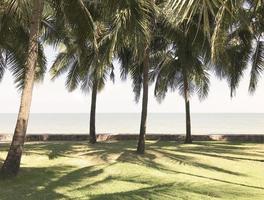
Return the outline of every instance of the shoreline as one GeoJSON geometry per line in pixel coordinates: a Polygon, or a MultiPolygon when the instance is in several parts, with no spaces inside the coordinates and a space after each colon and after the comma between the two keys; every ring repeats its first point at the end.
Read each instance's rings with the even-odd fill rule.
{"type": "MultiPolygon", "coordinates": [[[[264,142],[264,134],[214,134],[210,135],[202,134],[197,135],[192,135],[193,141],[217,141],[250,142],[264,142]]],[[[89,134],[27,134],[26,138],[26,142],[43,141],[85,141],[89,140],[89,134]]],[[[97,139],[99,142],[102,141],[127,140],[138,140],[138,134],[97,134],[97,139]]],[[[183,134],[146,134],[146,139],[149,140],[175,141],[183,141],[186,135],[183,134]]],[[[0,134],[0,142],[10,142],[12,139],[12,134],[0,134]]]]}

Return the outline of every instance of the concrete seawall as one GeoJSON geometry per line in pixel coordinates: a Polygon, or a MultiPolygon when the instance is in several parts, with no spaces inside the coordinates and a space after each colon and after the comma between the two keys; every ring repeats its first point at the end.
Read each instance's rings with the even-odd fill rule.
{"type": "MultiPolygon", "coordinates": [[[[257,142],[261,143],[264,142],[264,134],[239,134],[241,135],[235,134],[223,134],[219,135],[192,135],[194,141],[228,141],[251,142],[257,142]]],[[[84,141],[89,139],[88,134],[29,134],[25,137],[27,142],[40,141],[84,141]]],[[[136,140],[139,136],[136,134],[97,134],[98,141],[124,140],[136,140]]],[[[176,134],[147,134],[146,139],[149,140],[153,140],[174,141],[184,141],[184,135],[176,134]]],[[[13,135],[4,134],[0,134],[0,142],[6,142],[11,141],[13,135]]]]}

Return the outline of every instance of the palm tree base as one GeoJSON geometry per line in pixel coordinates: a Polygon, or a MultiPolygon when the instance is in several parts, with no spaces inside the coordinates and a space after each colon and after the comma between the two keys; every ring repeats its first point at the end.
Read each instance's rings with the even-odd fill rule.
{"type": "Polygon", "coordinates": [[[91,137],[89,141],[90,144],[95,144],[97,142],[96,138],[92,137],[91,137]]]}
{"type": "Polygon", "coordinates": [[[145,152],[145,143],[144,139],[140,138],[138,142],[137,151],[138,154],[144,154],[145,152]]]}
{"type": "Polygon", "coordinates": [[[187,139],[186,138],[184,143],[187,144],[192,144],[192,139],[190,138],[187,139]]]}
{"type": "Polygon", "coordinates": [[[0,181],[2,179],[3,180],[11,178],[16,177],[16,176],[18,173],[19,172],[14,172],[10,170],[2,169],[1,168],[0,175],[0,181]]]}
{"type": "Polygon", "coordinates": [[[143,155],[145,152],[146,151],[142,148],[137,148],[137,149],[136,153],[139,154],[143,155]]]}
{"type": "Polygon", "coordinates": [[[0,177],[3,178],[7,178],[14,177],[18,174],[20,167],[20,165],[21,155],[15,154],[16,155],[11,155],[9,154],[2,167],[0,173],[0,177]]]}

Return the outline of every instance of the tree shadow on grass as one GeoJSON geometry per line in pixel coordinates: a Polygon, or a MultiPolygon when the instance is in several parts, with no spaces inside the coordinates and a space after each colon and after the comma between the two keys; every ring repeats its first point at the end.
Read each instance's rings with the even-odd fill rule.
{"type": "Polygon", "coordinates": [[[0,194],[0,200],[6,200],[33,199],[61,199],[65,197],[63,194],[56,193],[55,191],[51,189],[45,193],[41,193],[42,188],[44,188],[51,184],[53,180],[61,176],[63,170],[69,169],[70,167],[65,166],[63,167],[37,168],[24,168],[22,167],[18,176],[10,179],[0,180],[0,186],[3,190],[0,194]]]}
{"type": "Polygon", "coordinates": [[[60,157],[70,157],[68,158],[74,157],[78,154],[81,156],[87,156],[100,155],[101,159],[107,162],[109,160],[109,156],[112,154],[117,154],[128,149],[133,149],[134,145],[130,145],[135,143],[130,141],[128,142],[118,142],[114,141],[108,142],[99,142],[95,144],[89,144],[88,141],[82,142],[76,142],[62,141],[60,142],[52,142],[30,143],[26,143],[24,150],[25,155],[36,154],[43,155],[47,155],[51,160],[60,157]]]}
{"type": "Polygon", "coordinates": [[[24,150],[25,155],[36,154],[43,155],[47,155],[50,160],[57,159],[55,158],[62,157],[74,157],[69,155],[75,151],[74,148],[74,147],[76,144],[72,142],[44,142],[42,143],[26,143],[24,150]]]}
{"type": "MultiPolygon", "coordinates": [[[[191,156],[172,154],[155,147],[157,143],[152,144],[148,144],[147,147],[149,150],[143,155],[138,155],[132,150],[130,146],[121,153],[116,160],[118,162],[123,162],[147,166],[158,170],[162,170],[171,173],[178,173],[199,178],[210,180],[222,183],[251,188],[257,189],[264,190],[264,188],[252,185],[243,184],[210,177],[189,173],[173,170],[169,168],[162,164],[155,162],[156,156],[158,152],[161,156],[167,157],[181,164],[189,165],[202,168],[208,170],[210,170],[236,176],[246,176],[248,175],[237,172],[232,171],[214,166],[199,162],[191,156]]],[[[102,150],[98,152],[98,156],[103,155],[104,158],[108,154],[102,150]]],[[[233,152],[227,151],[230,153],[239,154],[238,149],[240,148],[228,148],[231,149],[236,149],[237,151],[233,150],[233,152]]],[[[218,148],[214,150],[221,153],[221,149],[218,148]]],[[[180,149],[179,152],[185,152],[180,149]]],[[[223,151],[226,150],[224,145],[223,151]]],[[[195,150],[199,152],[199,148],[195,150]]],[[[177,149],[174,150],[177,151],[177,149]]]]}
{"type": "MultiPolygon", "coordinates": [[[[225,173],[231,175],[241,176],[245,176],[247,175],[241,173],[221,168],[216,166],[210,165],[200,162],[194,157],[189,155],[185,155],[173,153],[169,153],[168,151],[165,151],[160,148],[152,147],[153,144],[147,144],[147,150],[144,155],[140,155],[136,154],[134,150],[130,147],[130,143],[125,149],[124,147],[122,152],[120,154],[120,149],[115,147],[111,148],[113,146],[117,146],[119,145],[111,144],[101,144],[96,146],[92,146],[92,152],[84,154],[86,155],[98,157],[106,162],[109,161],[109,157],[111,157],[111,154],[115,154],[119,153],[118,157],[114,159],[118,162],[127,162],[135,164],[144,164],[145,166],[149,166],[151,167],[157,165],[157,163],[153,161],[157,158],[157,154],[159,154],[159,156],[168,158],[175,162],[179,164],[193,166],[201,168],[208,170],[212,170],[218,172],[225,173]]],[[[177,152],[177,150],[174,151],[177,152]]]]}
{"type": "MultiPolygon", "coordinates": [[[[143,165],[148,166],[159,171],[163,171],[167,173],[176,174],[181,174],[197,178],[200,178],[208,180],[215,181],[220,183],[227,184],[235,186],[241,186],[254,189],[263,190],[264,190],[264,187],[260,187],[252,185],[245,184],[229,181],[222,179],[214,178],[207,176],[205,176],[198,174],[189,173],[181,171],[176,170],[166,167],[167,166],[162,164],[152,161],[154,160],[148,159],[139,159],[135,157],[133,158],[135,159],[126,160],[127,155],[126,157],[125,153],[124,153],[119,156],[118,161],[126,162],[130,162],[134,164],[143,165]]],[[[234,175],[239,175],[241,174],[237,173],[227,170],[211,167],[213,166],[202,164],[204,165],[198,164],[197,163],[192,165],[202,167],[209,170],[214,170],[234,175]]]]}
{"type": "MultiPolygon", "coordinates": [[[[233,175],[246,176],[248,175],[218,167],[210,165],[200,162],[196,159],[191,154],[197,155],[201,155],[226,159],[231,160],[243,160],[250,161],[263,162],[263,159],[254,159],[246,157],[242,157],[243,155],[248,156],[260,156],[259,154],[255,154],[251,153],[245,151],[249,149],[249,147],[240,147],[240,143],[230,143],[230,147],[227,142],[223,143],[212,143],[212,144],[208,142],[204,143],[200,143],[193,145],[189,145],[175,144],[175,142],[156,142],[155,144],[151,143],[146,145],[148,150],[143,156],[146,165],[150,165],[148,161],[150,161],[156,158],[156,153],[158,153],[165,157],[167,157],[179,163],[179,164],[190,165],[206,169],[233,175]],[[164,151],[164,147],[168,146],[173,153],[169,153],[168,150],[164,151]],[[227,153],[232,155],[223,155],[223,153],[227,153]],[[149,150],[154,153],[151,154],[149,150]],[[174,154],[176,153],[182,153],[180,154],[174,154]],[[182,155],[184,153],[187,155],[182,155]]],[[[120,152],[118,145],[114,145],[114,152],[111,144],[107,144],[103,143],[98,146],[92,146],[95,150],[91,153],[87,153],[87,155],[95,155],[101,158],[106,161],[108,161],[108,156],[112,153],[116,153],[120,152]],[[108,148],[105,147],[108,146],[108,148]]],[[[134,153],[133,147],[130,142],[128,144],[121,154],[117,159],[117,161],[128,162],[132,161],[139,160],[143,157],[134,153]]]]}
{"type": "MultiPolygon", "coordinates": [[[[227,196],[231,198],[237,198],[241,197],[246,198],[246,197],[250,198],[252,197],[252,193],[244,191],[238,190],[236,186],[233,186],[226,188],[226,185],[222,185],[221,187],[214,185],[210,184],[200,184],[198,185],[193,183],[187,182],[181,182],[179,183],[175,182],[170,183],[160,184],[154,184],[137,189],[121,192],[106,193],[96,195],[92,195],[89,199],[96,200],[101,200],[105,199],[110,200],[127,200],[134,199],[132,200],[155,199],[173,200],[178,199],[194,199],[195,196],[198,199],[210,199],[215,198],[220,199],[224,196],[227,196]]],[[[261,194],[254,193],[255,197],[260,196],[261,198],[261,194]]],[[[127,181],[133,182],[137,183],[137,181],[127,179],[127,181]]]]}
{"type": "Polygon", "coordinates": [[[247,176],[247,175],[242,173],[236,172],[222,168],[215,166],[203,163],[191,156],[185,155],[178,155],[174,153],[176,152],[170,153],[169,152],[156,149],[155,151],[161,153],[163,156],[168,158],[172,160],[173,161],[179,162],[183,164],[183,165],[187,165],[196,167],[201,168],[206,170],[210,170],[214,171],[231,175],[240,176],[247,176]]]}
{"type": "Polygon", "coordinates": [[[166,199],[175,199],[175,194],[171,194],[171,192],[169,192],[173,185],[174,184],[158,184],[160,185],[156,185],[143,188],[130,191],[122,192],[110,193],[106,194],[102,194],[91,196],[90,200],[101,200],[105,199],[110,200],[127,200],[134,199],[132,200],[142,199],[140,200],[147,199],[160,199],[166,197],[166,199]]]}
{"type": "MultiPolygon", "coordinates": [[[[264,152],[260,152],[256,153],[248,152],[252,150],[251,147],[245,146],[243,145],[246,143],[228,142],[197,142],[192,145],[176,144],[172,142],[158,142],[153,145],[148,146],[151,149],[163,149],[172,151],[176,152],[192,154],[208,156],[221,158],[229,160],[242,160],[249,161],[264,162],[264,159],[260,159],[248,158],[251,157],[259,157],[263,158],[264,156],[264,152]],[[228,154],[229,155],[224,155],[224,154],[228,154]]],[[[260,144],[258,143],[250,143],[250,145],[255,144],[260,144]]]]}
{"type": "Polygon", "coordinates": [[[232,161],[239,160],[249,161],[260,162],[264,162],[264,159],[255,159],[243,157],[232,156],[226,155],[221,155],[214,153],[202,152],[204,151],[198,152],[194,150],[182,150],[181,152],[185,153],[189,153],[194,154],[207,156],[221,158],[229,160],[234,160],[232,161]]]}
{"type": "MultiPolygon", "coordinates": [[[[130,155],[137,156],[137,155],[135,152],[134,148],[136,144],[136,141],[132,141],[122,142],[113,141],[111,142],[99,142],[93,145],[90,145],[89,143],[89,147],[86,152],[85,150],[82,154],[82,156],[92,156],[102,160],[102,161],[107,162],[113,160],[112,157],[114,155],[118,155],[122,153],[126,153],[130,155]]],[[[147,153],[143,155],[145,156],[143,157],[148,157],[148,153],[147,153]]]]}
{"type": "MultiPolygon", "coordinates": [[[[92,195],[91,199],[143,199],[148,196],[151,199],[174,199],[177,194],[182,192],[183,197],[187,192],[213,197],[221,197],[223,192],[236,197],[246,197],[253,194],[249,192],[242,193],[240,188],[239,193],[235,189],[242,187],[264,191],[264,188],[252,185],[229,181],[226,179],[215,178],[204,175],[186,172],[171,168],[162,163],[157,162],[156,158],[160,156],[168,158],[173,161],[183,165],[189,165],[202,168],[208,170],[238,176],[242,175],[235,172],[199,162],[195,157],[196,153],[206,153],[210,155],[211,151],[218,155],[222,152],[226,152],[226,145],[216,144],[212,144],[178,145],[172,142],[155,142],[147,143],[147,150],[145,155],[139,155],[135,153],[134,149],[136,141],[123,142],[100,143],[93,145],[89,145],[85,142],[79,143],[68,142],[31,144],[26,144],[25,150],[30,154],[34,154],[45,155],[47,152],[52,153],[52,160],[62,156],[74,157],[74,155],[80,152],[83,160],[87,157],[98,157],[105,162],[105,164],[108,168],[111,164],[126,163],[135,164],[172,175],[180,174],[195,178],[203,179],[205,181],[211,181],[215,184],[216,188],[206,187],[202,184],[200,187],[192,186],[189,182],[179,185],[178,180],[173,183],[156,184],[154,180],[137,180],[137,177],[124,177],[108,175],[100,179],[90,180],[99,176],[105,171],[103,167],[94,166],[77,169],[71,166],[61,166],[45,168],[22,168],[21,173],[16,179],[4,182],[0,182],[0,188],[5,188],[0,194],[0,200],[10,199],[14,200],[19,199],[40,199],[69,199],[70,197],[63,193],[57,191],[58,188],[66,188],[69,193],[78,191],[87,195],[86,191],[91,190],[91,186],[100,188],[101,184],[108,185],[116,181],[124,181],[132,183],[139,183],[149,185],[138,189],[132,189],[129,191],[123,191],[104,194],[103,188],[101,193],[92,195]],[[84,180],[88,182],[78,187],[72,187],[84,180]],[[113,163],[109,163],[113,155],[115,155],[113,163]],[[221,190],[216,189],[221,185],[221,190]],[[81,147],[85,145],[86,149],[81,147]]],[[[235,156],[240,155],[244,155],[237,146],[234,148],[229,148],[228,153],[235,156]]],[[[243,146],[243,150],[248,149],[243,146]]],[[[85,199],[84,195],[81,199],[85,199]]]]}
{"type": "MultiPolygon", "coordinates": [[[[221,198],[222,196],[243,197],[250,197],[253,193],[244,191],[238,190],[238,185],[230,185],[228,188],[226,184],[197,184],[189,182],[180,182],[177,180],[173,182],[158,184],[150,180],[143,180],[139,177],[125,177],[117,175],[115,176],[107,176],[102,179],[91,180],[104,172],[104,167],[86,167],[78,169],[73,169],[71,166],[65,167],[51,167],[50,169],[40,168],[22,168],[21,175],[12,181],[2,182],[0,181],[1,188],[5,188],[0,195],[0,200],[17,200],[54,199],[91,199],[96,200],[105,199],[109,200],[148,199],[182,199],[189,195],[199,196],[199,199],[221,198]],[[146,184],[138,188],[127,188],[125,192],[120,189],[120,191],[116,192],[117,188],[112,192],[105,192],[103,187],[111,186],[115,181],[120,182],[120,181],[135,184],[146,184]],[[88,192],[95,188],[101,188],[100,192],[96,194],[91,194],[88,192]],[[80,182],[85,183],[82,187],[76,187],[80,182]],[[66,192],[64,193],[59,189],[66,188],[66,192]],[[76,191],[78,191],[78,195],[76,196],[76,191]]],[[[184,173],[191,176],[196,176],[196,175],[184,173]]]]}
{"type": "Polygon", "coordinates": [[[18,177],[7,180],[0,180],[0,187],[4,189],[0,194],[0,199],[3,200],[22,200],[51,199],[69,199],[69,196],[62,193],[55,190],[62,187],[68,187],[69,190],[71,187],[79,183],[82,179],[87,179],[88,182],[90,178],[95,177],[102,173],[103,173],[103,169],[99,169],[92,167],[86,167],[78,169],[74,168],[71,166],[55,166],[57,167],[41,168],[22,168],[18,177]]]}

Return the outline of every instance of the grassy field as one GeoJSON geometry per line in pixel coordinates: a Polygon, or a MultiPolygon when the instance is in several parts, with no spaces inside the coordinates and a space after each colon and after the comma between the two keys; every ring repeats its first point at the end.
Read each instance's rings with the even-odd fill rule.
{"type": "MultiPolygon", "coordinates": [[[[254,144],[218,142],[201,142],[190,145],[177,144],[173,142],[147,142],[147,152],[143,157],[133,153],[137,141],[101,143],[94,145],[89,145],[85,142],[61,142],[39,143],[27,143],[25,147],[25,153],[22,160],[22,171],[16,179],[0,181],[0,200],[14,200],[71,199],[116,200],[145,199],[167,199],[202,200],[233,199],[264,200],[264,144],[254,144]]],[[[0,166],[5,158],[8,145],[0,143],[0,166]]]]}

